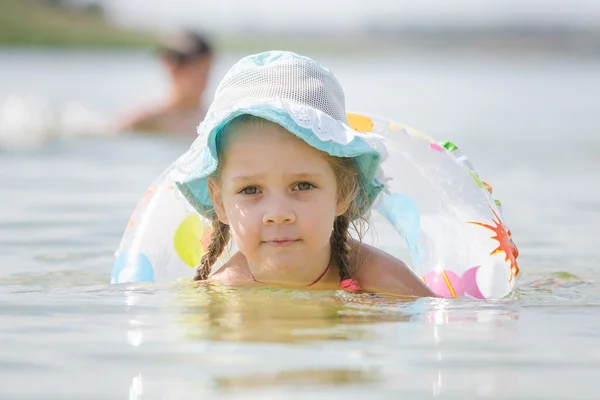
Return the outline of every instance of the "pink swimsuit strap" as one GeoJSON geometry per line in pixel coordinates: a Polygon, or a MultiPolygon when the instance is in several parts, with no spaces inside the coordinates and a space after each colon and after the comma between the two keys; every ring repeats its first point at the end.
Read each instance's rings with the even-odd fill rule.
{"type": "Polygon", "coordinates": [[[343,279],[340,283],[340,288],[347,291],[351,292],[355,292],[360,291],[362,290],[356,280],[351,278],[343,279]]]}

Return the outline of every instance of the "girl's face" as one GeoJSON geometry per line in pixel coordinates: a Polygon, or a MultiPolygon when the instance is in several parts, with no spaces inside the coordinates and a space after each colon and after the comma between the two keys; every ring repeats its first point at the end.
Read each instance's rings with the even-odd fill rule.
{"type": "Polygon", "coordinates": [[[330,239],[335,217],[345,212],[347,206],[338,203],[336,177],[324,154],[274,123],[241,123],[233,128],[226,139],[224,158],[219,181],[211,180],[208,185],[219,220],[230,226],[233,239],[248,262],[249,267],[257,280],[272,283],[285,283],[300,286],[311,284],[323,271],[331,259],[330,239]]]}

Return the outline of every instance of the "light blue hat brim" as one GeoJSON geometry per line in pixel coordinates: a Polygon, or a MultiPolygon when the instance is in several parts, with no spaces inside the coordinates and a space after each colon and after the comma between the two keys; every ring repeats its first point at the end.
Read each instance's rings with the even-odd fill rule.
{"type": "MultiPolygon", "coordinates": [[[[209,132],[206,141],[206,146],[202,148],[200,153],[186,168],[187,172],[176,183],[180,191],[192,206],[203,216],[210,218],[214,212],[214,207],[208,191],[208,179],[216,170],[218,165],[217,144],[217,139],[225,127],[234,119],[239,116],[248,114],[268,120],[281,126],[313,147],[335,157],[344,157],[353,158],[362,174],[368,204],[360,204],[361,214],[366,213],[385,185],[376,178],[379,170],[381,155],[364,140],[356,135],[348,144],[341,144],[331,140],[327,141],[321,140],[311,129],[299,126],[286,111],[268,104],[257,103],[251,106],[237,109],[222,119],[220,123],[209,132]]],[[[349,131],[351,128],[346,126],[349,131]]]]}

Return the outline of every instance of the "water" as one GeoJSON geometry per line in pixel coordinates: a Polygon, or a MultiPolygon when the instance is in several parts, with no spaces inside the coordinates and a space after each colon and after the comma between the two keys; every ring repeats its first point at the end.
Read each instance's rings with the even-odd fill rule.
{"type": "MultiPolygon", "coordinates": [[[[348,108],[394,117],[436,137],[457,143],[494,189],[521,252],[521,286],[510,299],[481,302],[467,300],[398,302],[355,297],[345,294],[266,289],[193,288],[174,284],[108,285],[113,254],[129,216],[143,190],[189,144],[181,140],[127,137],[50,140],[36,146],[0,147],[0,398],[127,398],[131,399],[228,398],[260,399],[321,397],[342,398],[490,398],[533,399],[598,398],[596,380],[600,373],[600,278],[597,228],[600,224],[600,132],[597,122],[600,82],[600,59],[457,57],[451,54],[382,55],[370,60],[338,56],[318,57],[335,71],[347,92],[348,108]]],[[[158,97],[165,80],[148,54],[4,51],[0,53],[0,102],[12,94],[38,96],[58,105],[75,100],[100,113],[113,114],[137,102],[158,97]]],[[[220,56],[211,87],[217,80],[238,55],[220,56]]]]}

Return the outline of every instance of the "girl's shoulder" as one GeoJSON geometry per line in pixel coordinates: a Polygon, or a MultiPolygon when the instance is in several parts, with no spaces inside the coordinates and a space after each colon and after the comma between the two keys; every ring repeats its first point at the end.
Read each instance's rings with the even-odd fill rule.
{"type": "Polygon", "coordinates": [[[247,284],[253,280],[248,273],[247,261],[239,252],[234,255],[222,266],[209,277],[208,281],[218,282],[232,285],[247,284]]]}
{"type": "Polygon", "coordinates": [[[355,251],[353,275],[362,289],[369,292],[389,294],[399,296],[422,297],[435,297],[435,295],[423,281],[417,277],[407,264],[401,260],[389,254],[384,251],[363,243],[355,242],[353,244],[355,251]]]}

